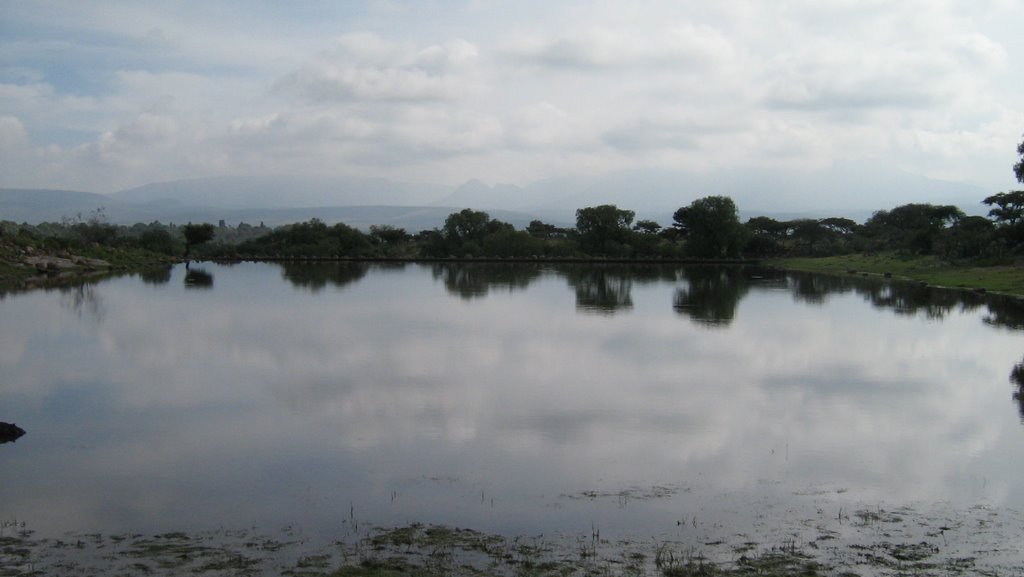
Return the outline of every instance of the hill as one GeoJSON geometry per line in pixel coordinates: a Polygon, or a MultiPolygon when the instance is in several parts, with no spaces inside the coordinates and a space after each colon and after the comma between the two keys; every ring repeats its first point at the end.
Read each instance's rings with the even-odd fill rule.
{"type": "Polygon", "coordinates": [[[156,206],[174,204],[226,208],[266,209],[385,205],[390,206],[413,206],[430,204],[449,190],[435,185],[397,182],[382,178],[360,178],[356,177],[271,175],[267,176],[228,176],[190,179],[150,184],[113,193],[111,197],[119,201],[156,206]]]}
{"type": "Polygon", "coordinates": [[[63,217],[74,218],[80,214],[85,216],[99,208],[108,208],[115,204],[108,196],[94,193],[65,190],[31,189],[0,189],[0,219],[35,224],[46,221],[60,221],[63,217]]]}
{"type": "Polygon", "coordinates": [[[811,171],[756,169],[716,171],[701,173],[662,169],[623,171],[594,176],[548,178],[521,186],[509,184],[488,185],[476,179],[454,188],[430,184],[398,182],[383,178],[304,176],[228,176],[153,183],[107,195],[61,190],[0,189],[0,219],[31,222],[57,221],[103,207],[110,222],[121,224],[140,222],[263,222],[269,226],[317,218],[329,223],[342,222],[364,229],[373,224],[387,224],[415,231],[439,226],[448,214],[466,207],[486,211],[493,217],[524,227],[533,218],[561,226],[574,224],[576,209],[610,203],[667,226],[675,210],[709,194],[733,197],[744,218],[763,215],[785,220],[796,217],[814,218],[840,216],[863,221],[874,211],[911,203],[954,204],[969,214],[986,214],[981,200],[993,192],[970,184],[929,179],[880,163],[852,163],[811,171]]]}

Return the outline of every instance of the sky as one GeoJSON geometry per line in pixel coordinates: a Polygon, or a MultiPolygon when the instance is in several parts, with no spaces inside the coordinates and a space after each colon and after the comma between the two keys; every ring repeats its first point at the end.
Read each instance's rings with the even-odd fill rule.
{"type": "Polygon", "coordinates": [[[848,163],[875,162],[932,178],[978,184],[994,192],[1020,188],[1011,171],[1024,135],[1024,2],[1017,0],[755,0],[598,2],[517,0],[327,1],[217,1],[133,2],[0,0],[0,187],[58,188],[106,193],[154,182],[210,176],[284,174],[379,176],[395,180],[457,185],[470,179],[524,185],[540,179],[652,168],[699,172],[745,168],[815,170],[848,163]]]}

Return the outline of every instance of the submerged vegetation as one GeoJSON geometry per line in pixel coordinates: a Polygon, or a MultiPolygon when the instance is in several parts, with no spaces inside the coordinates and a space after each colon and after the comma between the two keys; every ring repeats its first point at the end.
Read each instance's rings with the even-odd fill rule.
{"type": "MultiPolygon", "coordinates": [[[[957,511],[943,508],[925,513],[908,507],[892,510],[870,507],[836,514],[820,512],[813,518],[774,518],[770,524],[777,529],[763,534],[737,533],[729,539],[716,538],[697,545],[671,537],[608,538],[597,529],[574,535],[507,536],[448,526],[415,523],[396,527],[372,527],[351,518],[342,521],[344,535],[330,543],[313,544],[300,526],[289,526],[271,534],[252,529],[147,535],[135,534],[68,534],[58,539],[40,539],[23,523],[6,521],[0,534],[0,576],[106,574],[129,575],[190,575],[207,576],[277,575],[299,577],[499,576],[564,577],[675,577],[759,575],[769,577],[809,577],[871,575],[1011,575],[1024,569],[1013,535],[1003,531],[1020,523],[1019,514],[980,507],[957,511]]],[[[696,520],[688,529],[700,533],[696,520]]]]}

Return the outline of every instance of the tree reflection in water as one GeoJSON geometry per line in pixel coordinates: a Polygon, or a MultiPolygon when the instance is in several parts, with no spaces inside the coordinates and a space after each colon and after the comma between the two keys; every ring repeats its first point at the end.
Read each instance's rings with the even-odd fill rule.
{"type": "Polygon", "coordinates": [[[673,300],[673,307],[676,312],[687,317],[701,325],[711,327],[726,327],[733,321],[739,302],[749,291],[751,284],[747,269],[740,267],[729,267],[708,266],[685,268],[686,287],[677,288],[673,300]]]}
{"type": "Polygon", "coordinates": [[[472,299],[486,296],[492,289],[503,289],[509,292],[526,289],[535,279],[540,277],[542,270],[540,265],[528,263],[504,263],[489,262],[485,263],[437,263],[432,266],[433,279],[442,279],[446,289],[452,294],[464,299],[472,299]]]}
{"type": "MultiPolygon", "coordinates": [[[[343,287],[361,280],[367,273],[371,265],[365,262],[317,262],[315,263],[281,263],[282,269],[282,277],[290,282],[296,287],[307,289],[315,294],[327,286],[343,287]]],[[[404,266],[398,263],[399,267],[404,266]]]]}
{"type": "Polygon", "coordinates": [[[1024,299],[1016,297],[1002,296],[996,296],[984,297],[978,294],[974,297],[987,303],[989,315],[985,317],[984,322],[995,326],[1007,328],[1014,330],[1024,330],[1024,299]]]}
{"type": "Polygon", "coordinates": [[[146,270],[139,273],[139,277],[145,284],[154,285],[161,285],[169,283],[172,277],[172,273],[173,267],[167,266],[168,267],[163,267],[146,270]]]}
{"type": "Polygon", "coordinates": [[[98,321],[102,321],[104,314],[103,302],[100,295],[95,289],[94,285],[88,282],[84,282],[79,285],[61,288],[61,305],[74,312],[79,318],[86,316],[94,318],[98,321]]]}
{"type": "Polygon", "coordinates": [[[574,267],[565,274],[568,283],[575,289],[577,311],[612,314],[618,311],[632,309],[633,303],[631,294],[632,284],[632,277],[628,274],[606,268],[588,267],[574,267]]]}
{"type": "Polygon", "coordinates": [[[186,274],[184,280],[184,284],[186,288],[194,288],[209,289],[213,287],[214,278],[213,275],[202,268],[193,268],[186,264],[186,274]]]}
{"type": "MultiPolygon", "coordinates": [[[[676,283],[672,306],[677,313],[704,327],[713,328],[727,327],[734,321],[740,301],[753,290],[789,291],[795,301],[814,305],[823,304],[831,295],[853,293],[861,296],[874,308],[888,310],[900,316],[922,315],[930,319],[942,319],[957,311],[966,312],[987,306],[986,324],[1011,330],[1024,330],[1024,299],[933,287],[915,283],[855,275],[827,275],[785,271],[754,266],[577,264],[478,262],[444,262],[430,265],[433,277],[442,281],[448,292],[463,299],[482,298],[497,288],[509,292],[524,289],[544,275],[562,276],[575,293],[577,310],[584,313],[612,314],[633,309],[632,287],[649,283],[676,283]]],[[[373,267],[405,267],[402,263],[372,265],[360,262],[283,263],[283,277],[295,285],[316,292],[329,284],[340,287],[359,281],[373,267]]],[[[98,314],[99,305],[89,289],[82,287],[68,297],[69,306],[76,310],[90,309],[98,314]]],[[[1010,379],[1016,387],[1013,396],[1024,424],[1024,365],[1024,361],[1013,368],[1010,379]]],[[[190,269],[186,276],[186,286],[211,287],[213,276],[200,269],[190,269]]]]}
{"type": "Polygon", "coordinates": [[[1014,386],[1012,397],[1017,404],[1022,425],[1024,422],[1024,360],[1014,366],[1010,374],[1009,380],[1014,386]]]}

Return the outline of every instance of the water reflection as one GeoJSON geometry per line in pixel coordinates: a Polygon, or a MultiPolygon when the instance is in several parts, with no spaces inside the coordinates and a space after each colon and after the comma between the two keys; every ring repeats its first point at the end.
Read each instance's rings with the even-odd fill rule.
{"type": "Polygon", "coordinates": [[[542,267],[537,264],[503,263],[434,263],[431,268],[433,277],[442,280],[446,289],[451,293],[463,299],[471,299],[483,297],[496,288],[512,292],[525,289],[541,275],[542,267]]]}
{"type": "Polygon", "coordinates": [[[745,490],[783,503],[808,486],[827,487],[832,498],[949,500],[1024,505],[1019,382],[1012,410],[1007,403],[1006,369],[1021,361],[1022,335],[980,322],[987,309],[1000,326],[1013,327],[1016,308],[982,296],[841,277],[822,280],[753,268],[512,265],[497,263],[379,266],[329,262],[321,266],[248,263],[229,268],[205,264],[218,285],[196,300],[179,281],[157,290],[133,277],[95,284],[95,296],[106,304],[103,323],[86,323],[53,292],[26,293],[0,303],[0,385],[6,412],[34,430],[14,451],[2,451],[0,517],[22,517],[47,530],[162,530],[236,522],[275,527],[299,521],[310,532],[335,530],[350,511],[379,523],[438,522],[517,534],[584,527],[662,532],[685,514],[715,521],[707,496],[745,490]],[[664,501],[603,508],[604,502],[559,497],[657,486],[680,488],[664,501]],[[311,291],[344,285],[346,298],[311,298],[311,291]]]}
{"type": "Polygon", "coordinates": [[[1022,424],[1024,424],[1024,360],[1014,365],[1010,375],[1010,381],[1014,388],[1012,396],[1013,400],[1017,403],[1022,424]]]}
{"type": "Polygon", "coordinates": [[[166,267],[154,268],[145,270],[139,273],[139,278],[146,284],[157,286],[166,284],[171,281],[173,268],[174,267],[168,266],[166,267]]]}
{"type": "Polygon", "coordinates": [[[971,311],[985,304],[986,298],[973,292],[942,289],[912,282],[897,282],[880,279],[851,276],[817,275],[811,273],[789,272],[788,276],[793,287],[794,298],[802,302],[822,304],[832,295],[837,295],[851,292],[862,296],[876,308],[890,310],[898,315],[914,316],[920,314],[927,318],[938,320],[944,318],[953,311],[971,311]]]}
{"type": "MultiPolygon", "coordinates": [[[[1024,302],[1020,298],[984,295],[969,291],[947,290],[909,282],[897,282],[860,276],[820,275],[749,266],[739,267],[651,265],[641,266],[575,264],[555,267],[535,264],[485,262],[481,263],[438,263],[431,265],[432,276],[443,281],[445,288],[462,299],[483,298],[496,288],[510,292],[524,290],[547,273],[564,278],[575,293],[577,312],[610,314],[633,309],[633,284],[670,283],[677,285],[671,302],[675,312],[706,328],[726,328],[734,321],[740,303],[752,289],[788,290],[797,302],[822,306],[833,296],[853,293],[861,296],[873,306],[903,316],[923,315],[927,319],[940,320],[955,312],[962,313],[986,306],[989,314],[983,318],[985,323],[1014,330],[1024,330],[1024,302]]],[[[295,286],[318,292],[327,286],[343,287],[361,281],[371,268],[403,270],[405,263],[324,262],[320,263],[282,263],[282,276],[295,286]]],[[[70,291],[69,306],[78,311],[88,310],[99,317],[101,307],[91,289],[80,287],[70,291]]],[[[201,269],[189,269],[185,281],[187,286],[212,287],[212,276],[201,269]]],[[[1024,420],[1024,387],[1018,387],[1013,396],[1024,420]]],[[[144,278],[144,282],[163,282],[170,277],[170,268],[156,276],[144,278]]],[[[1013,376],[1020,377],[1019,365],[1014,368],[1013,376]]]]}
{"type": "Polygon", "coordinates": [[[604,267],[571,267],[564,272],[565,277],[569,284],[574,288],[576,297],[576,307],[578,311],[609,314],[622,310],[630,310],[633,306],[631,295],[633,276],[621,267],[612,268],[604,267]]]}
{"type": "Polygon", "coordinates": [[[836,292],[844,292],[849,289],[846,285],[839,283],[835,277],[797,273],[790,276],[791,289],[795,301],[815,305],[821,305],[825,303],[829,294],[836,292]]]}
{"type": "Polygon", "coordinates": [[[102,300],[93,283],[89,282],[84,282],[74,286],[60,287],[61,299],[61,305],[71,311],[80,318],[87,316],[99,321],[102,319],[104,313],[102,300]]]}
{"type": "Polygon", "coordinates": [[[1008,328],[1014,330],[1024,330],[1024,299],[1018,297],[996,296],[986,298],[975,296],[978,301],[984,301],[987,306],[989,314],[983,319],[986,323],[994,326],[1008,328]]]}
{"type": "Polygon", "coordinates": [[[304,288],[316,293],[329,285],[340,288],[359,281],[365,276],[371,265],[364,262],[320,262],[318,263],[281,263],[282,269],[282,277],[291,282],[294,286],[304,288]]]}
{"type": "Polygon", "coordinates": [[[676,289],[673,299],[673,307],[676,312],[689,318],[701,325],[709,327],[724,327],[729,325],[734,319],[738,304],[750,289],[751,284],[748,270],[740,267],[709,267],[689,267],[685,272],[686,285],[676,289]]]}
{"type": "Polygon", "coordinates": [[[186,273],[184,279],[184,287],[189,288],[209,289],[213,288],[214,276],[203,268],[197,267],[192,267],[186,264],[186,273]]]}

